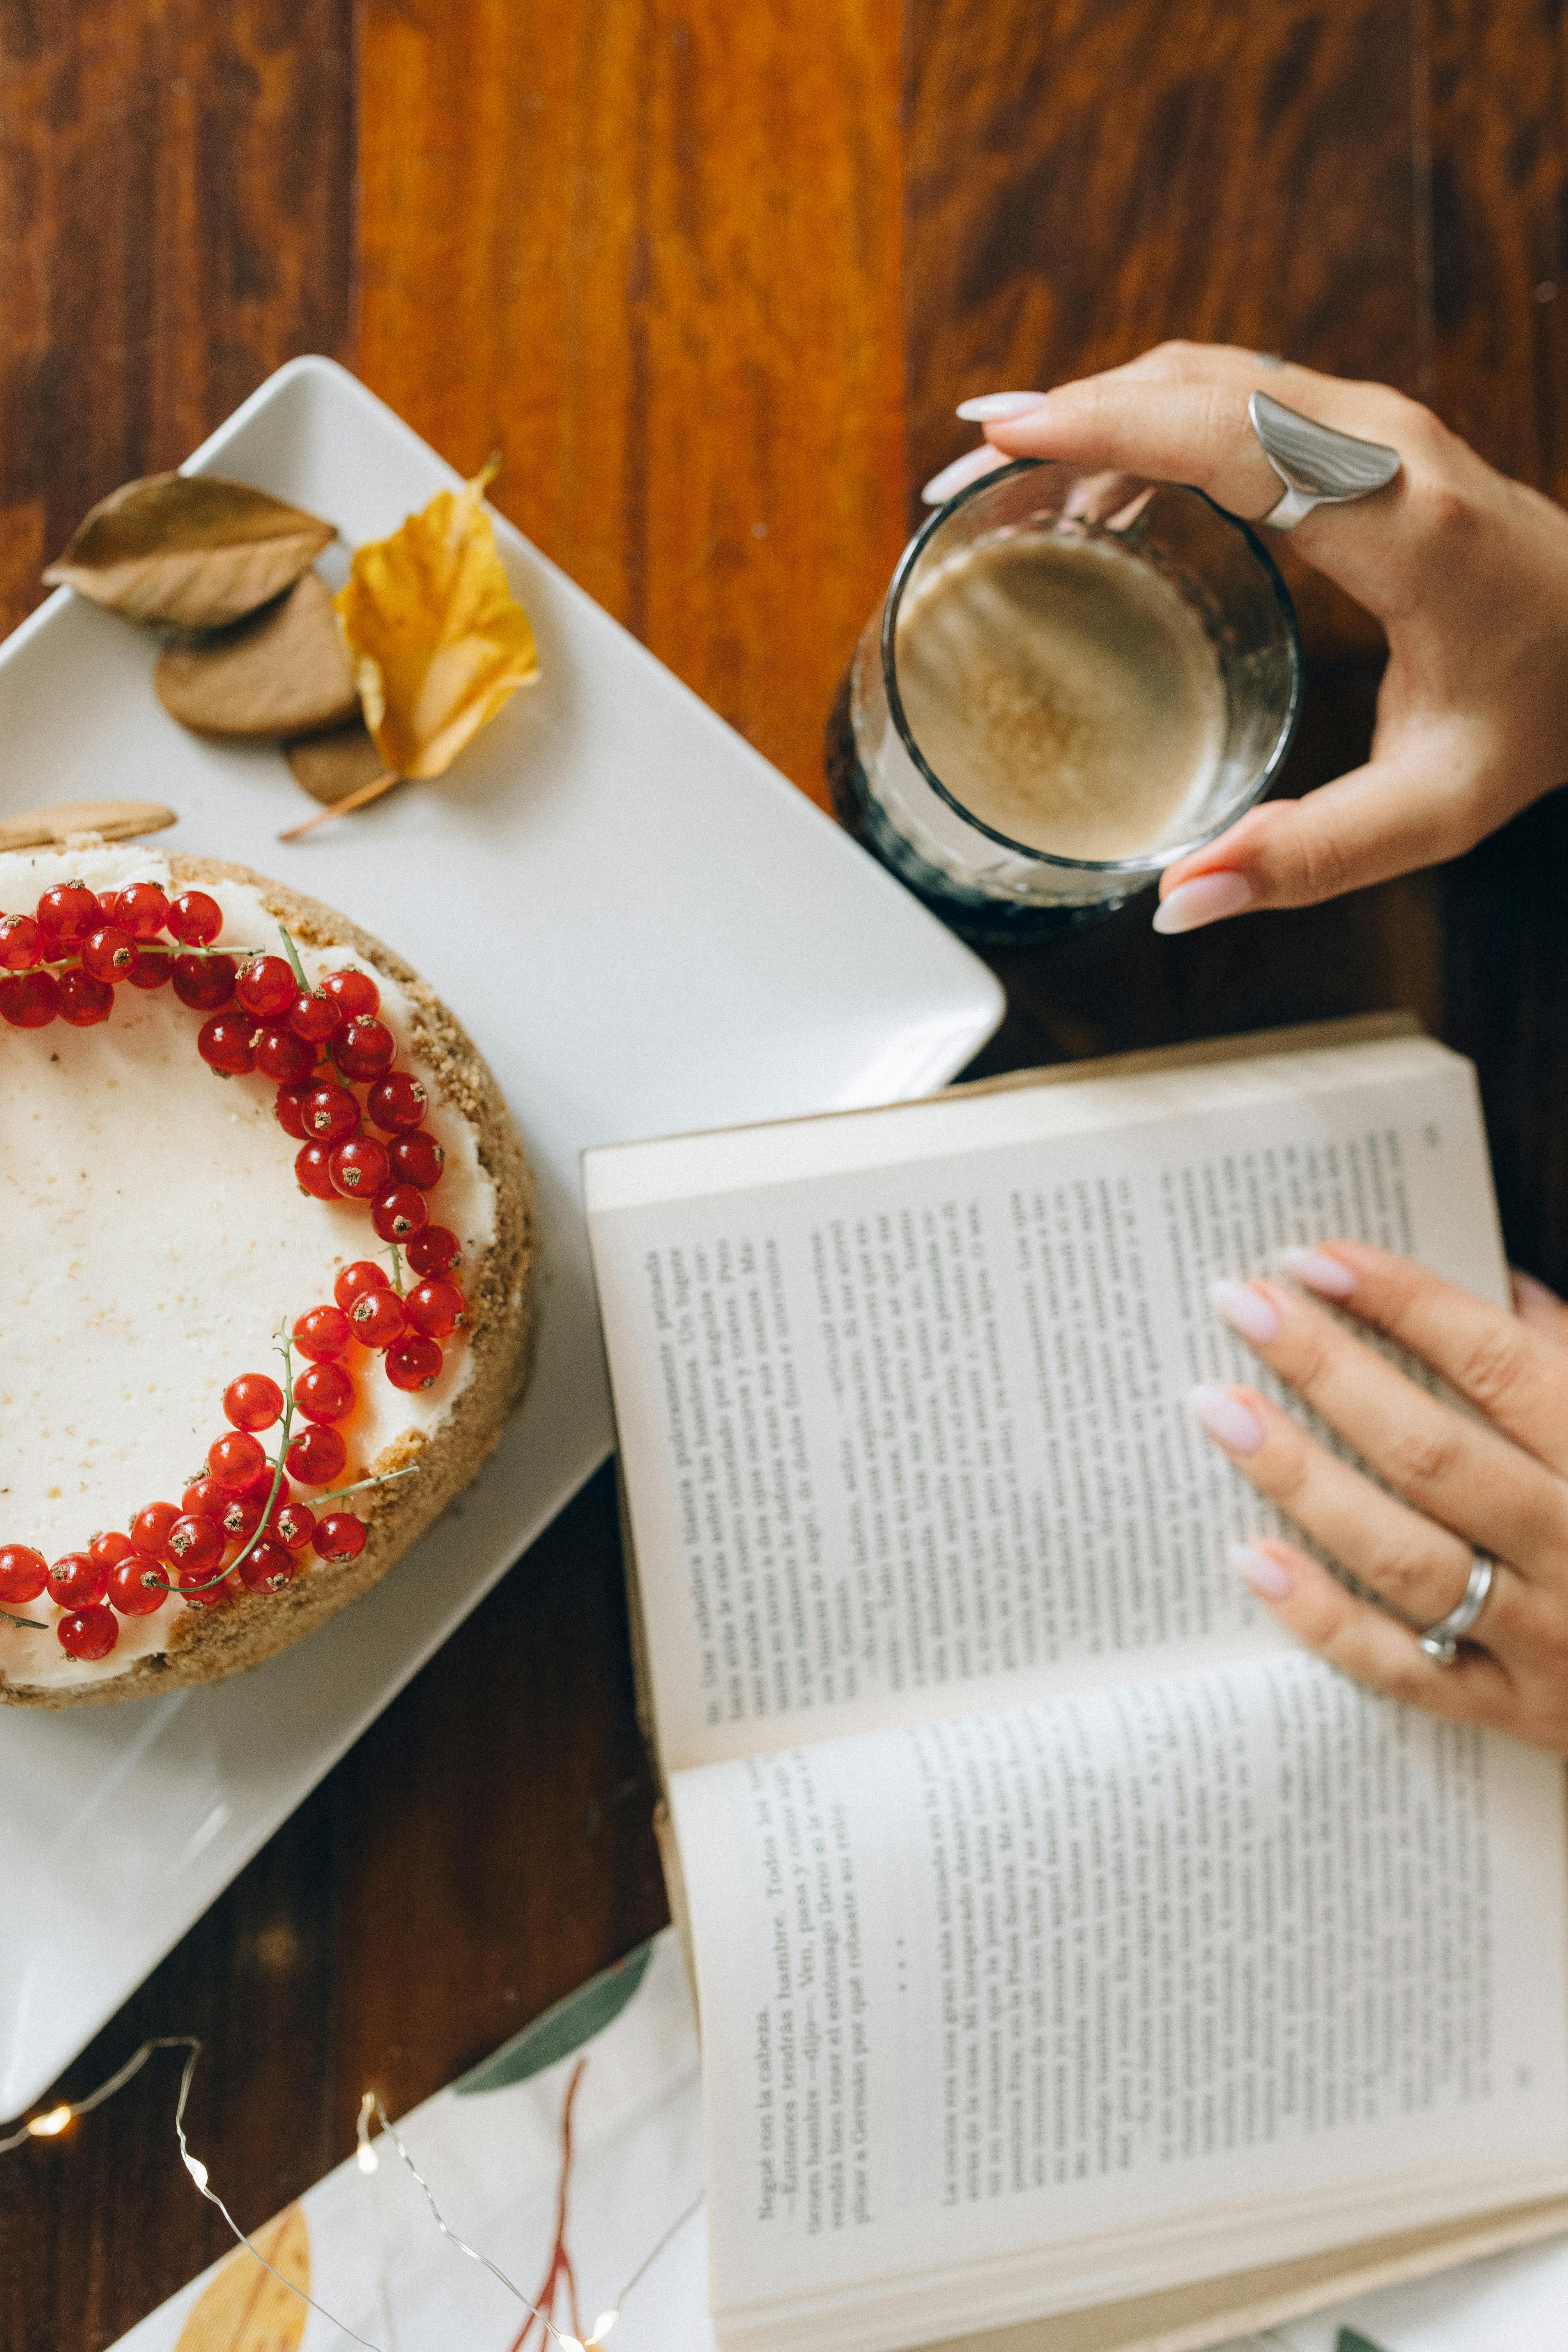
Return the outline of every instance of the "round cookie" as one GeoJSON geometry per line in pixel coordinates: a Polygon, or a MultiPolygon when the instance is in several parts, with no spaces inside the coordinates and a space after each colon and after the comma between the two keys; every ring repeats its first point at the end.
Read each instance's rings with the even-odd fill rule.
{"type": "MultiPolygon", "coordinates": [[[[446,1223],[450,1197],[462,1212],[467,1328],[427,1397],[393,1391],[368,1350],[351,1349],[364,1402],[349,1423],[351,1461],[335,1484],[416,1465],[416,1474],[357,1492],[349,1507],[366,1523],[366,1541],[356,1559],[311,1563],[279,1591],[242,1591],[220,1607],[190,1606],[174,1596],[153,1616],[121,1620],[124,1642],[97,1663],[66,1658],[53,1631],[53,1605],[0,1603],[9,1615],[48,1621],[47,1633],[21,1633],[0,1618],[0,1702],[53,1707],[158,1694],[253,1665],[307,1633],[377,1580],[474,1475],[526,1384],[531,1344],[532,1184],[514,1128],[489,1070],[452,1013],[397,955],[334,910],[239,866],[78,841],[65,853],[0,856],[0,910],[28,913],[40,889],[79,869],[94,889],[167,874],[169,890],[204,888],[225,904],[226,943],[279,951],[260,930],[285,925],[311,979],[349,963],[374,974],[402,1068],[423,1081],[430,1098],[429,1126],[448,1154],[432,1214],[446,1223]]],[[[246,1076],[221,1089],[195,1052],[200,1014],[171,1002],[166,989],[127,1008],[126,1052],[115,1053],[121,1003],[100,1028],[0,1032],[12,1069],[31,1085],[47,1173],[36,1203],[23,1200],[21,1234],[60,1234],[22,1301],[17,1329],[56,1332],[63,1312],[84,1317],[83,1357],[103,1368],[121,1361],[110,1328],[93,1356],[94,1326],[118,1312],[62,1255],[102,1242],[131,1190],[136,1137],[123,1138],[125,1181],[115,1156],[113,1094],[147,1095],[163,1129],[179,1115],[214,1126],[226,1152],[214,1162],[216,1234],[189,1228],[202,1281],[187,1284],[178,1263],[178,1233],[136,1259],[134,1232],[125,1237],[136,1332],[158,1327],[146,1411],[158,1433],[157,1492],[178,1503],[174,1454],[186,1425],[207,1440],[223,1431],[222,1381],[199,1377],[235,1339],[221,1309],[248,1334],[241,1360],[226,1357],[226,1378],[263,1370],[281,1381],[281,1365],[243,1309],[266,1293],[276,1257],[279,1288],[268,1330],[331,1299],[334,1269],[384,1251],[357,1203],[305,1202],[277,1181],[296,1147],[277,1127],[268,1082],[246,1076]],[[50,1103],[74,1055],[97,1053],[105,1073],[104,1126],[75,1153],[50,1127],[50,1103]],[[320,1217],[320,1271],[309,1296],[293,1295],[317,1235],[310,1217],[320,1217]],[[212,1277],[215,1264],[243,1271],[237,1303],[212,1277]],[[89,1159],[89,1195],[69,1193],[72,1158],[89,1159]],[[185,1358],[163,1335],[199,1330],[185,1358]],[[267,1166],[254,1184],[246,1156],[267,1166]]],[[[149,1496],[132,1467],[136,1407],[107,1379],[101,1424],[84,1396],[77,1438],[67,1371],[40,1389],[29,1426],[26,1346],[0,1379],[0,1444],[18,1467],[0,1486],[0,1543],[35,1544],[47,1554],[85,1547],[99,1524],[122,1527],[149,1496]],[[77,1501],[98,1504],[98,1517],[78,1525],[77,1501]]],[[[26,1158],[27,1096],[9,1092],[12,1162],[26,1158]]],[[[331,1491],[301,1490],[317,1514],[331,1507],[331,1491]]],[[[135,1100],[145,1159],[149,1105],[135,1100]]]]}

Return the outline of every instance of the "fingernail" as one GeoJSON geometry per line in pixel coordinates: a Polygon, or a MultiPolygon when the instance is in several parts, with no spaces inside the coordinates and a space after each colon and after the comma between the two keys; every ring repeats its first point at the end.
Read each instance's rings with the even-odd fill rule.
{"type": "Polygon", "coordinates": [[[1264,1295],[1248,1286],[1224,1279],[1210,1281],[1207,1292],[1209,1303],[1215,1314],[1237,1334],[1253,1346],[1266,1346],[1278,1337],[1281,1327],[1279,1313],[1264,1295]]]}
{"type": "Polygon", "coordinates": [[[939,505],[984,474],[1009,462],[987,443],[954,461],[926,482],[921,492],[921,500],[928,505],[939,505]]]}
{"type": "Polygon", "coordinates": [[[1172,935],[1190,931],[1244,911],[1255,902],[1256,891],[1247,877],[1233,870],[1205,874],[1177,887],[1161,903],[1152,921],[1155,931],[1172,935]]]}
{"type": "Polygon", "coordinates": [[[1278,1262],[1280,1270],[1300,1284],[1332,1300],[1349,1297],[1356,1287],[1357,1277],[1348,1266],[1325,1252],[1307,1247],[1290,1247],[1279,1252],[1278,1262]]]}
{"type": "Polygon", "coordinates": [[[1517,1267],[1510,1270],[1515,1308],[1522,1312],[1527,1303],[1540,1308],[1558,1310],[1563,1303],[1551,1288],[1535,1277],[1517,1267]]]}
{"type": "Polygon", "coordinates": [[[1289,1571],[1273,1558],[1255,1546],[1237,1544],[1228,1548],[1229,1564],[1257,1593],[1268,1601],[1287,1599],[1292,1589],[1292,1580],[1289,1571]]]}
{"type": "Polygon", "coordinates": [[[1263,1442],[1264,1431],[1257,1416],[1228,1390],[1202,1383],[1189,1391],[1188,1406],[1205,1431],[1228,1452],[1246,1454],[1257,1451],[1263,1442]]]}
{"type": "Polygon", "coordinates": [[[955,413],[962,421],[980,423],[1015,418],[1034,412],[1047,404],[1047,395],[1036,391],[1018,391],[995,393],[966,399],[957,406],[955,413]]]}

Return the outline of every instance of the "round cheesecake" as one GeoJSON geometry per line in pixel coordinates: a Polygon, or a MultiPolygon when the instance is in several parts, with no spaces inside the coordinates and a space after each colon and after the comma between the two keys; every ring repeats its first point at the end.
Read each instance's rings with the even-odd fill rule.
{"type": "MultiPolygon", "coordinates": [[[[251,1069],[222,1078],[197,1046],[212,1012],[180,1002],[174,987],[114,986],[112,1011],[94,1025],[0,1026],[0,1192],[7,1266],[0,1301],[0,1572],[28,1551],[48,1562],[116,1549],[122,1530],[146,1558],[149,1505],[231,1512],[225,1550],[203,1589],[174,1590],[143,1614],[112,1611],[114,1640],[103,1655],[71,1654],[69,1580],[26,1600],[0,1594],[0,1702],[53,1707],[158,1694],[258,1663],[309,1633],[380,1579],[477,1472],[526,1384],[531,1331],[532,1180],[493,1076],[452,1013],[396,955],[331,908],[235,865],[86,841],[65,849],[0,855],[0,915],[31,916],[45,892],[78,881],[101,899],[141,882],[210,898],[222,912],[213,953],[283,955],[285,927],[310,991],[352,970],[373,981],[398,1073],[424,1093],[414,1166],[426,1181],[419,1223],[454,1236],[459,1260],[433,1277],[459,1288],[461,1316],[414,1297],[422,1276],[375,1227],[370,1201],[307,1192],[297,1171],[302,1141],[279,1115],[279,1084],[251,1069]],[[261,1590],[245,1573],[255,1528],[210,1470],[214,1443],[254,1426],[254,1444],[276,1459],[287,1430],[335,1429],[344,1461],[328,1480],[250,1481],[248,1499],[270,1515],[258,1534],[289,1551],[261,1590]],[[352,1339],[322,1363],[307,1354],[312,1310],[343,1306],[368,1265],[409,1315],[426,1310],[440,1337],[398,1353],[352,1339]],[[263,1376],[284,1392],[289,1421],[257,1426],[230,1408],[244,1375],[263,1376]],[[300,1526],[339,1514],[359,1520],[353,1545],[296,1541],[300,1526]]],[[[350,1085],[371,1159],[400,1139],[375,1124],[369,1080],[350,1085]]],[[[173,1549],[146,1597],[181,1580],[173,1549]]],[[[262,1030],[231,1000],[228,1033],[262,1030]]],[[[180,955],[179,942],[161,936],[147,950],[180,955]]],[[[106,1638],[93,1618],[87,1648],[106,1638]]]]}

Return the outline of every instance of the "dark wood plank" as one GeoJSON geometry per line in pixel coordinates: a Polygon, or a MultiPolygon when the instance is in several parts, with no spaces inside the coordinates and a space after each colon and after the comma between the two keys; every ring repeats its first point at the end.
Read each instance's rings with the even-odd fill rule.
{"type": "Polygon", "coordinates": [[[40,596],[38,565],[58,551],[88,506],[126,478],[176,464],[281,361],[303,350],[347,353],[351,328],[353,123],[352,109],[353,0],[233,0],[219,10],[177,0],[6,0],[0,16],[0,625],[8,629],[40,596]]]}
{"type": "MultiPolygon", "coordinates": [[[[1557,0],[1500,6],[1495,0],[1432,0],[1429,23],[1435,400],[1441,413],[1493,462],[1562,499],[1568,495],[1568,27],[1557,0]]],[[[1517,1262],[1568,1290],[1568,978],[1563,908],[1568,903],[1568,808],[1559,793],[1449,869],[1443,881],[1446,1033],[1479,1062],[1507,1241],[1517,1262]]]]}
{"type": "MultiPolygon", "coordinates": [[[[906,325],[912,482],[973,442],[952,411],[969,392],[1061,382],[1118,362],[1166,337],[1231,341],[1417,389],[1425,344],[1425,201],[1413,153],[1411,19],[1384,0],[1287,0],[1266,10],[1224,0],[1173,10],[1155,0],[912,0],[907,93],[906,325]]],[[[1387,1005],[1405,1005],[1436,1021],[1440,999],[1434,884],[1419,879],[1298,916],[1264,919],[1174,942],[1152,937],[1148,901],[1064,946],[999,961],[1013,1004],[1007,1030],[984,1059],[1053,1059],[1387,1005]]],[[[1365,757],[1384,649],[1375,624],[1281,548],[1310,657],[1305,719],[1282,789],[1306,791],[1365,757]]]]}
{"type": "Polygon", "coordinates": [[[363,370],[368,382],[459,465],[502,453],[496,500],[550,554],[806,791],[822,798],[821,727],[838,674],[898,553],[903,519],[896,0],[805,0],[741,10],[721,0],[588,0],[567,11],[500,0],[367,0],[363,50],[363,370]]]}

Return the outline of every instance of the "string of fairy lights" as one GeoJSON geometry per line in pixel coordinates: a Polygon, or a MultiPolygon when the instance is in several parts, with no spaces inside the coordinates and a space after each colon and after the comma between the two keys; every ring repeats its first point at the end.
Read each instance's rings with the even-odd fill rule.
{"type": "MultiPolygon", "coordinates": [[[[185,2108],[204,2043],[195,2035],[169,2035],[147,2039],[119,2069],[83,2098],[58,2104],[26,2119],[17,2130],[0,2140],[0,2157],[18,2149],[32,2140],[51,2139],[126,2086],[159,2051],[179,2049],[185,2053],[173,2121],[182,2163],[200,2195],[218,2210],[234,2237],[277,2282],[366,2352],[383,2352],[383,2348],[356,2332],[273,2265],[241,2228],[211,2182],[207,2165],[190,2150],[184,2128],[185,2108]]],[[[675,2219],[624,2284],[613,2306],[598,2315],[586,2339],[565,2332],[492,2261],[449,2228],[432,2189],[386,2111],[379,2094],[368,2090],[363,2096],[356,2126],[357,2164],[363,2173],[374,2174],[381,2164],[371,2130],[372,2116],[422,2192],[437,2227],[457,2250],[487,2270],[544,2330],[560,2352],[596,2352],[619,2318],[625,2304],[684,2227],[696,2216],[706,2198],[701,2190],[675,2219]]]]}

